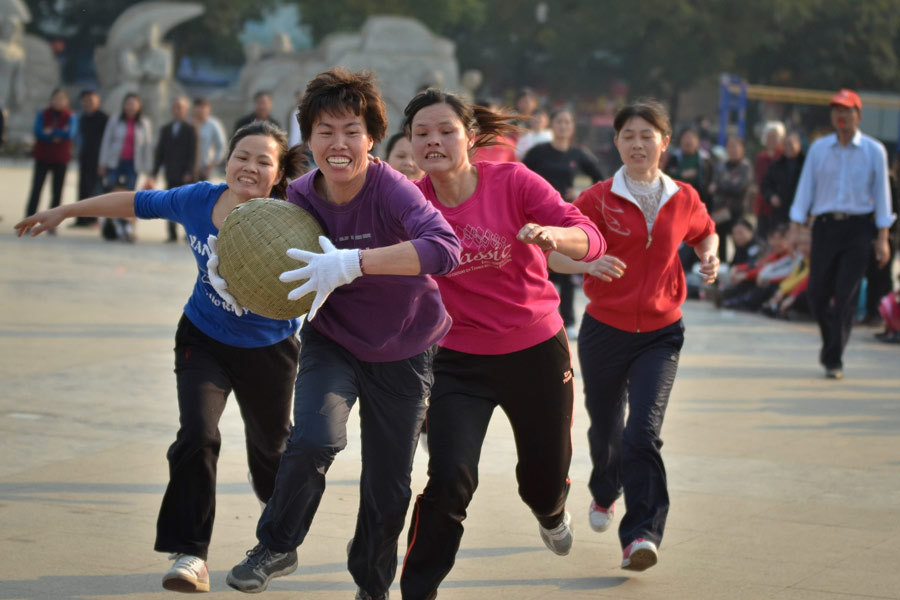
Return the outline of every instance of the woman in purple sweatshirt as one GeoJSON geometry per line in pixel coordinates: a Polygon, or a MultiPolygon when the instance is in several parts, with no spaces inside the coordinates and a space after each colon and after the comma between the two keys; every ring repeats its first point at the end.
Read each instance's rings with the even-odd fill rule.
{"type": "Polygon", "coordinates": [[[366,156],[386,132],[385,106],[370,75],[333,68],[310,81],[298,111],[303,140],[307,140],[318,168],[295,180],[288,188],[288,199],[315,216],[328,236],[320,239],[323,255],[291,249],[288,254],[309,265],[282,275],[284,281],[308,279],[288,296],[295,299],[315,290],[316,298],[301,330],[301,358],[295,394],[294,424],[276,479],[275,491],[256,528],[259,543],[227,576],[228,585],[245,592],[262,592],[272,577],[290,573],[298,567],[296,550],[308,531],[325,487],[325,474],[338,452],[346,446],[346,424],[351,407],[359,397],[362,452],[358,522],[348,553],[348,567],[358,587],[357,598],[385,598],[396,571],[398,540],[409,504],[412,461],[432,382],[432,361],[436,344],[451,326],[432,275],[449,274],[459,263],[460,243],[446,221],[413,184],[385,163],[371,163],[366,156]]]}

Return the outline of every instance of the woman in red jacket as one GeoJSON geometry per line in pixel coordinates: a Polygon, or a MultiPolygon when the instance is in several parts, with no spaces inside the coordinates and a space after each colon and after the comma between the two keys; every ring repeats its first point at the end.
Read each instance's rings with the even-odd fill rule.
{"type": "Polygon", "coordinates": [[[669,504],[664,466],[660,455],[662,423],[684,338],[680,307],[686,296],[686,283],[677,251],[682,240],[693,246],[701,262],[701,274],[711,284],[719,266],[716,229],[697,193],[690,185],[672,180],[658,169],[659,159],[670,140],[670,122],[662,105],[650,101],[624,106],[614,118],[615,143],[624,164],[612,178],[594,185],[583,192],[574,204],[597,225],[608,244],[608,254],[588,264],[579,264],[553,252],[549,267],[560,272],[586,272],[584,288],[589,300],[580,330],[578,347],[587,407],[592,422],[588,434],[593,465],[589,486],[593,497],[588,517],[593,530],[606,531],[612,519],[615,501],[623,491],[628,509],[619,527],[619,537],[624,550],[622,568],[640,571],[656,564],[669,504]]]}

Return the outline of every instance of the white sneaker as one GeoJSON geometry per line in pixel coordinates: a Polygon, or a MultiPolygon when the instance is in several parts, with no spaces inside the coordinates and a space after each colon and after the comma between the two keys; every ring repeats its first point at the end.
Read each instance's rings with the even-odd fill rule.
{"type": "Polygon", "coordinates": [[[566,510],[561,524],[555,528],[551,529],[546,529],[539,524],[539,532],[543,541],[548,548],[557,555],[564,556],[568,554],[573,544],[573,531],[571,525],[571,514],[566,510]]]}
{"type": "Polygon", "coordinates": [[[654,543],[643,538],[637,538],[624,549],[623,556],[622,569],[637,571],[643,571],[655,565],[658,560],[658,548],[654,543]]]}
{"type": "Polygon", "coordinates": [[[162,582],[163,587],[168,590],[187,593],[200,592],[208,592],[210,588],[208,567],[204,560],[196,556],[179,553],[174,553],[169,556],[169,560],[175,560],[173,566],[164,574],[162,582]]]}
{"type": "Polygon", "coordinates": [[[592,500],[589,510],[589,520],[592,530],[599,532],[604,532],[610,527],[615,511],[615,502],[607,508],[602,507],[592,500]]]}

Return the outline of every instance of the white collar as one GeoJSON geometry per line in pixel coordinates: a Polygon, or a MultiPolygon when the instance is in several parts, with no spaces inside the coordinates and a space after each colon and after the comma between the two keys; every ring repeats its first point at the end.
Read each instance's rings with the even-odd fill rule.
{"type": "MultiPolygon", "coordinates": [[[[628,189],[625,180],[625,167],[621,166],[616,172],[613,177],[611,192],[628,200],[640,208],[639,204],[628,189]]],[[[662,181],[663,188],[663,192],[660,204],[660,208],[673,196],[679,191],[680,187],[672,178],[660,170],[659,175],[662,181]]]]}

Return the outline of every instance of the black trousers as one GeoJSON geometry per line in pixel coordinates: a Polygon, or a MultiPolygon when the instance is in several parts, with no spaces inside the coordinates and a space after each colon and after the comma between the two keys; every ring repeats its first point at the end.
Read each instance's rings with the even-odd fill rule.
{"type": "MultiPolygon", "coordinates": [[[[92,161],[82,159],[79,163],[79,187],[78,200],[89,198],[102,193],[102,183],[98,171],[98,165],[96,160],[92,161]]],[[[97,222],[97,217],[90,217],[80,216],[75,218],[75,225],[84,226],[97,222]]]]}
{"type": "Polygon", "coordinates": [[[657,331],[633,333],[611,327],[585,314],[581,325],[578,348],[584,382],[585,402],[591,420],[588,435],[593,468],[589,484],[590,491],[597,505],[608,507],[624,492],[627,511],[619,525],[619,538],[623,548],[639,537],[660,545],[669,508],[666,474],[660,451],[663,444],[660,434],[684,339],[684,326],[680,320],[657,331]]]}
{"type": "Polygon", "coordinates": [[[250,475],[257,497],[266,503],[272,495],[279,460],[289,433],[291,401],[299,354],[299,341],[293,335],[274,345],[257,348],[240,348],[221,343],[207,336],[182,315],[176,334],[175,367],[180,415],[180,429],[168,452],[170,478],[159,513],[155,547],[157,551],[186,553],[206,559],[215,515],[216,468],[221,441],[218,425],[230,392],[234,391],[244,423],[250,475]]]}
{"type": "Polygon", "coordinates": [[[361,435],[362,471],[360,481],[360,502],[356,528],[348,558],[348,567],[356,584],[372,596],[380,596],[388,590],[396,573],[398,541],[412,494],[410,488],[412,463],[432,384],[433,348],[405,360],[377,363],[360,361],[344,348],[322,335],[307,323],[301,330],[302,348],[294,408],[294,425],[278,470],[275,490],[258,524],[257,537],[262,544],[277,552],[290,552],[302,543],[311,526],[325,488],[325,476],[337,453],[347,445],[346,424],[352,407],[358,398],[361,435]]]}
{"type": "Polygon", "coordinates": [[[38,206],[43,186],[48,172],[51,173],[52,179],[51,186],[51,203],[50,208],[54,208],[60,205],[66,172],[69,163],[59,163],[36,160],[34,165],[32,183],[29,201],[26,210],[26,216],[30,216],[36,213],[38,206]]]}
{"type": "Polygon", "coordinates": [[[550,281],[556,286],[560,297],[559,311],[565,326],[568,327],[575,324],[574,304],[575,286],[572,275],[560,273],[550,272],[549,277],[550,281]]]}
{"type": "Polygon", "coordinates": [[[849,338],[856,309],[860,284],[868,265],[876,229],[871,215],[852,216],[844,219],[836,219],[828,215],[818,215],[813,224],[808,295],[811,313],[818,323],[822,340],[819,362],[826,368],[843,368],[843,353],[849,338]]]}
{"type": "Polygon", "coordinates": [[[518,455],[516,470],[520,496],[545,528],[555,527],[561,522],[569,489],[568,472],[572,455],[571,434],[574,394],[570,351],[564,329],[548,340],[521,351],[500,355],[474,355],[441,348],[435,360],[435,385],[428,411],[429,478],[424,493],[417,497],[408,535],[408,548],[401,577],[401,590],[405,600],[429,599],[435,596],[439,585],[453,567],[463,532],[462,522],[478,484],[478,465],[482,446],[493,411],[498,405],[506,414],[512,427],[518,455]]]}

